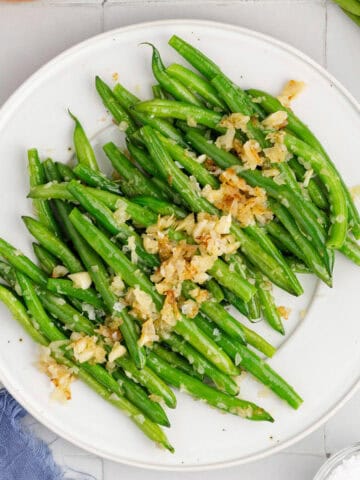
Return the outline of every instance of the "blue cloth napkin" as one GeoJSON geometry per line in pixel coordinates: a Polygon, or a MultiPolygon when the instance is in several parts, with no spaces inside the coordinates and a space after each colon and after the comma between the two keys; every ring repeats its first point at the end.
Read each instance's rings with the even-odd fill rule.
{"type": "Polygon", "coordinates": [[[79,480],[92,479],[94,477],[74,471],[70,472],[69,469],[63,470],[54,462],[50,449],[43,441],[33,436],[29,430],[23,426],[21,420],[27,413],[5,389],[0,389],[0,480],[79,480]]]}

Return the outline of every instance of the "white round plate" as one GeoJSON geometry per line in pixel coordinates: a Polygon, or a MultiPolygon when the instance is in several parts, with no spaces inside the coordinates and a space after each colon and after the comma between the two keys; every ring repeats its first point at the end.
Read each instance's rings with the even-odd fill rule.
{"type": "MultiPolygon", "coordinates": [[[[333,289],[318,285],[313,278],[302,278],[307,291],[303,297],[295,300],[282,293],[279,303],[292,308],[292,313],[286,325],[288,333],[284,342],[264,325],[254,325],[256,329],[281,347],[271,363],[304,397],[304,405],[295,412],[247,376],[241,383],[241,395],[260,404],[273,414],[276,423],[254,423],[221,413],[178,392],[178,407],[168,414],[172,425],[167,434],[177,450],[174,455],[156,448],[126,417],[106,403],[79,381],[73,385],[73,398],[65,406],[50,401],[51,382],[36,368],[37,348],[1,305],[0,378],[17,400],[38,419],[59,435],[96,454],[119,462],[155,469],[184,470],[209,469],[248,462],[280,450],[303,437],[316,428],[347,400],[358,384],[360,362],[358,300],[359,275],[356,267],[340,255],[336,262],[333,289]]],[[[154,82],[151,72],[149,47],[138,45],[148,40],[159,47],[166,63],[182,60],[166,43],[174,32],[200,48],[222,67],[225,73],[244,87],[261,88],[277,94],[288,79],[304,80],[308,87],[294,104],[294,109],[314,130],[339,168],[346,182],[352,185],[360,183],[360,165],[357,158],[360,147],[360,122],[359,107],[341,85],[310,59],[294,49],[278,41],[251,31],[232,26],[207,22],[186,20],[159,22],[137,25],[106,33],[76,46],[49,63],[27,81],[4,106],[0,115],[0,201],[1,235],[27,253],[31,253],[31,241],[20,219],[21,214],[31,213],[31,202],[25,198],[29,188],[26,167],[26,149],[36,146],[42,156],[50,156],[59,161],[68,161],[71,157],[73,123],[66,112],[68,107],[79,117],[89,134],[99,139],[99,131],[112,132],[111,121],[98,98],[94,86],[94,78],[97,73],[112,85],[118,73],[120,81],[143,98],[147,97],[154,82]]]]}

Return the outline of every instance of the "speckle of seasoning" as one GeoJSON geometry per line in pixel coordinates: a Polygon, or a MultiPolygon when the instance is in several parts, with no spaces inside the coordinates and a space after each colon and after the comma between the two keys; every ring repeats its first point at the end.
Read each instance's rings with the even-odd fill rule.
{"type": "Polygon", "coordinates": [[[23,338],[19,338],[19,342],[23,342],[23,338]]]}
{"type": "Polygon", "coordinates": [[[331,457],[331,453],[326,453],[326,458],[330,458],[331,457]]]}
{"type": "Polygon", "coordinates": [[[72,151],[72,147],[70,145],[68,148],[68,151],[72,151]]]}
{"type": "Polygon", "coordinates": [[[273,436],[270,436],[269,439],[272,440],[273,440],[273,436]]]}
{"type": "Polygon", "coordinates": [[[9,345],[10,341],[10,340],[8,340],[7,342],[9,345]]]}
{"type": "Polygon", "coordinates": [[[222,428],[222,431],[225,432],[227,430],[224,428],[222,428]]]}

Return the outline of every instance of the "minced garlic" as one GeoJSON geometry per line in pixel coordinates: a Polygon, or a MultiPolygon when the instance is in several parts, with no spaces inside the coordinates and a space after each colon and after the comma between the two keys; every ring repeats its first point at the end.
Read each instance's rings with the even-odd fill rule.
{"type": "Polygon", "coordinates": [[[248,132],[247,125],[250,120],[250,116],[244,115],[240,113],[233,113],[229,115],[225,117],[224,117],[220,123],[220,126],[227,128],[233,128],[236,130],[240,130],[245,133],[247,133],[248,132]]]}
{"type": "Polygon", "coordinates": [[[280,306],[276,308],[280,316],[286,320],[288,320],[289,316],[291,312],[291,309],[284,306],[280,306]]]}
{"type": "Polygon", "coordinates": [[[140,289],[138,285],[133,288],[130,288],[127,293],[125,299],[125,301],[131,308],[130,314],[131,313],[138,318],[144,322],[148,320],[153,320],[157,318],[157,312],[156,307],[150,295],[140,289]]]}
{"type": "Polygon", "coordinates": [[[109,346],[113,346],[116,342],[120,342],[122,338],[121,331],[120,333],[119,327],[123,321],[119,317],[113,316],[115,317],[107,317],[104,324],[99,325],[97,329],[95,329],[95,333],[102,337],[103,342],[109,346]]]}
{"type": "Polygon", "coordinates": [[[69,272],[67,268],[65,266],[61,265],[56,265],[53,270],[52,273],[52,278],[58,278],[66,276],[69,272]]]}
{"type": "Polygon", "coordinates": [[[63,402],[71,399],[71,392],[70,385],[75,379],[74,373],[71,369],[64,365],[57,363],[55,359],[51,355],[51,349],[48,347],[40,347],[40,356],[38,364],[40,370],[48,376],[55,387],[55,389],[52,394],[52,398],[63,402]]]}
{"type": "Polygon", "coordinates": [[[115,360],[121,357],[126,354],[126,348],[118,342],[115,342],[112,348],[112,349],[108,355],[108,361],[111,363],[115,362],[115,360]]]}
{"type": "Polygon", "coordinates": [[[113,214],[113,217],[118,224],[120,225],[126,222],[130,217],[127,213],[127,207],[124,203],[119,200],[116,206],[117,208],[113,214]]]}
{"type": "Polygon", "coordinates": [[[110,285],[110,289],[115,295],[119,297],[123,295],[124,293],[125,285],[121,277],[117,275],[115,275],[112,280],[111,284],[110,285]]]}
{"type": "Polygon", "coordinates": [[[271,163],[278,163],[286,161],[291,157],[284,142],[285,135],[285,131],[276,131],[268,134],[266,138],[268,140],[272,143],[272,147],[264,148],[263,152],[268,159],[269,159],[271,163]]]}
{"type": "Polygon", "coordinates": [[[265,190],[259,187],[252,187],[246,183],[246,181],[238,176],[234,168],[228,168],[222,172],[219,178],[221,182],[220,188],[215,190],[208,185],[202,190],[202,195],[219,209],[230,214],[239,221],[242,226],[254,225],[256,220],[260,223],[264,224],[268,221],[272,219],[273,215],[267,204],[267,196],[265,190]]]}
{"type": "Polygon", "coordinates": [[[292,100],[301,93],[305,86],[305,83],[301,81],[291,80],[285,84],[285,85],[279,96],[277,97],[281,104],[285,107],[289,108],[292,100]]]}
{"type": "Polygon", "coordinates": [[[85,290],[88,289],[91,285],[92,281],[91,277],[87,271],[83,271],[85,272],[80,272],[68,275],[68,278],[73,281],[73,285],[76,289],[77,288],[85,290]]]}
{"type": "Polygon", "coordinates": [[[262,122],[262,124],[265,128],[278,130],[285,127],[287,124],[288,115],[286,111],[280,110],[275,112],[274,112],[265,118],[262,122]]]}
{"type": "Polygon", "coordinates": [[[241,149],[237,148],[237,152],[242,161],[244,169],[255,170],[257,166],[261,166],[263,163],[263,157],[260,156],[261,148],[259,144],[256,140],[251,139],[244,143],[241,149]]]}
{"type": "Polygon", "coordinates": [[[153,342],[155,342],[159,340],[159,336],[156,334],[155,327],[154,323],[152,319],[149,319],[142,324],[141,335],[138,341],[138,345],[142,347],[143,346],[151,346],[153,342]]]}
{"type": "Polygon", "coordinates": [[[73,350],[73,354],[75,359],[81,363],[85,362],[94,363],[104,363],[106,355],[105,349],[102,346],[97,344],[98,340],[98,336],[89,336],[82,333],[77,332],[73,332],[70,337],[71,341],[69,345],[73,350]]]}

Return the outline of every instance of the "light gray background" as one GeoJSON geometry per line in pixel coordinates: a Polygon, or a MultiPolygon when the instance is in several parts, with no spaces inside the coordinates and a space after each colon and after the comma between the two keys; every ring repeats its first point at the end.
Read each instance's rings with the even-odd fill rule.
{"type": "MultiPolygon", "coordinates": [[[[89,37],[107,30],[134,23],[153,20],[176,18],[198,18],[226,22],[249,28],[271,35],[300,49],[326,68],[340,80],[360,102],[360,28],[354,25],[332,2],[324,0],[191,0],[168,1],[164,0],[49,0],[30,2],[0,2],[0,105],[31,74],[54,56],[71,46],[89,37]]],[[[169,479],[194,480],[206,479],[238,480],[311,480],[326,457],[353,442],[360,440],[360,392],[347,405],[322,427],[304,440],[281,453],[252,464],[210,473],[158,473],[120,465],[101,459],[86,452],[61,439],[30,417],[25,420],[29,427],[50,445],[56,460],[67,468],[69,478],[76,480],[76,471],[86,472],[94,480],[114,480],[120,478],[128,480],[165,480],[169,479]]]]}

